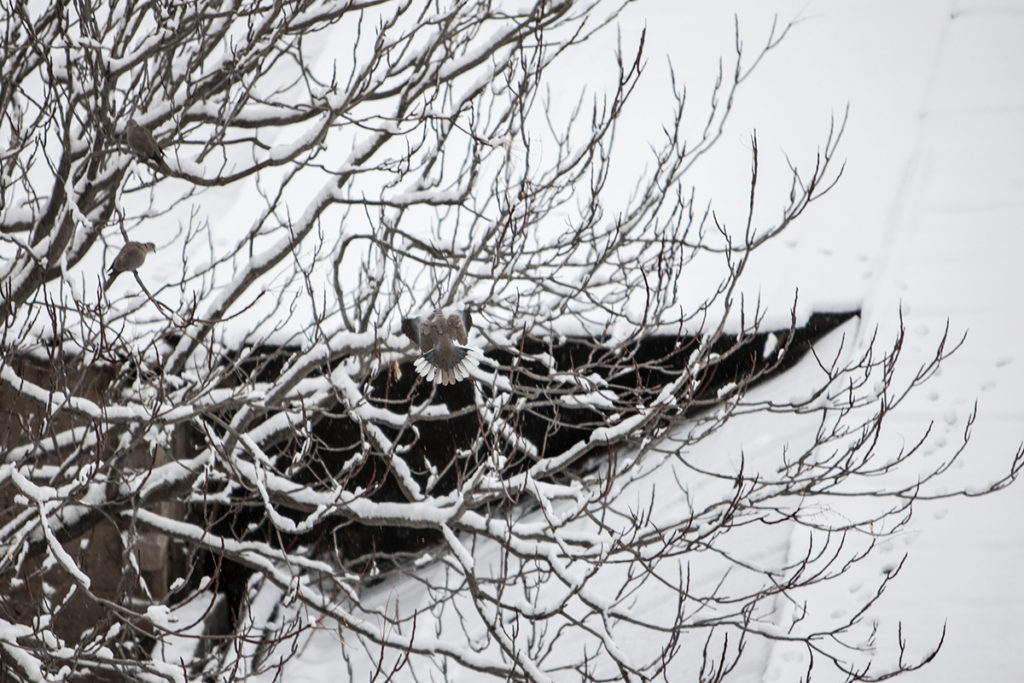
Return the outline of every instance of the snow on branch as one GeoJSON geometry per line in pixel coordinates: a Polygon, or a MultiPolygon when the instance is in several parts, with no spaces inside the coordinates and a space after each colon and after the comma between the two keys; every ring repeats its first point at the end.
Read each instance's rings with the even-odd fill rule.
{"type": "Polygon", "coordinates": [[[780,24],[760,47],[744,48],[740,27],[699,106],[673,74],[655,108],[636,100],[647,62],[647,34],[617,22],[623,1],[274,2],[232,9],[219,2],[114,2],[2,9],[0,223],[0,666],[20,680],[57,680],[67,675],[146,680],[293,678],[318,647],[353,680],[450,678],[633,680],[722,677],[737,666],[751,640],[797,647],[809,670],[879,678],[918,667],[929,658],[874,667],[868,613],[899,568],[856,594],[854,609],[838,616],[820,606],[817,591],[874,564],[879,546],[904,528],[916,500],[989,493],[1012,484],[1024,464],[1022,451],[984,483],[949,480],[975,417],[943,458],[921,459],[937,439],[930,430],[899,442],[889,417],[960,345],[947,335],[923,367],[902,369],[903,330],[889,342],[858,332],[856,313],[813,315],[795,303],[746,299],[749,266],[840,179],[844,116],[833,119],[817,154],[770,165],[750,135],[750,163],[731,176],[746,201],[718,201],[697,161],[716,154],[740,88],[789,31],[780,24]],[[565,77],[564,61],[583,49],[603,79],[590,84],[565,77]],[[768,174],[780,176],[789,196],[768,197],[768,174]],[[642,173],[621,158],[647,150],[642,173]],[[644,109],[642,130],[629,122],[632,108],[644,109]]]}

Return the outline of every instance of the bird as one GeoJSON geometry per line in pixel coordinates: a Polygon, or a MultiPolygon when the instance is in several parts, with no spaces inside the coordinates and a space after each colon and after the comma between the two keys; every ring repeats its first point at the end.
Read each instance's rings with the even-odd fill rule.
{"type": "Polygon", "coordinates": [[[155,251],[155,244],[151,242],[144,243],[128,241],[121,249],[114,259],[108,271],[108,277],[104,286],[104,291],[107,291],[117,277],[123,272],[136,270],[142,266],[148,254],[155,251]]]}
{"type": "Polygon", "coordinates": [[[431,318],[424,320],[417,317],[403,319],[401,328],[404,334],[416,343],[424,354],[413,362],[416,372],[427,380],[444,385],[450,385],[469,377],[479,362],[475,350],[467,346],[467,332],[472,326],[471,316],[466,309],[446,316],[441,309],[437,309],[431,318]]]}
{"type": "Polygon", "coordinates": [[[150,130],[138,124],[134,118],[130,118],[126,127],[126,139],[129,146],[136,155],[145,160],[150,160],[154,162],[163,170],[167,170],[162,151],[150,130]]]}

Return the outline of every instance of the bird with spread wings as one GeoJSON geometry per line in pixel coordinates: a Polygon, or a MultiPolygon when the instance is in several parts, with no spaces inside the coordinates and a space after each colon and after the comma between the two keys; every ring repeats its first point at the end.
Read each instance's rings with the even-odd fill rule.
{"type": "Polygon", "coordinates": [[[472,325],[470,314],[465,310],[447,315],[438,308],[430,319],[422,320],[418,317],[403,319],[401,331],[418,345],[423,355],[414,362],[415,371],[427,380],[445,385],[453,384],[468,377],[479,363],[474,350],[466,345],[468,341],[467,334],[472,325]]]}

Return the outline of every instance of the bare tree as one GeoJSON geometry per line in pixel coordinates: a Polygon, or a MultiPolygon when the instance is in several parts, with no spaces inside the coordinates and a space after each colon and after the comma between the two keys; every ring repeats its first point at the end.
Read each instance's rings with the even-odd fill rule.
{"type": "MultiPolygon", "coordinates": [[[[922,664],[915,660],[877,671],[868,646],[850,640],[895,569],[848,616],[823,624],[807,617],[816,587],[845,577],[906,521],[914,500],[942,495],[930,485],[959,453],[923,471],[915,448],[879,453],[888,414],[958,346],[944,338],[931,362],[901,383],[895,373],[901,346],[843,343],[797,399],[781,399],[751,387],[797,356],[798,318],[772,333],[758,304],[744,301],[738,290],[748,261],[833,185],[843,121],[834,121],[815,160],[790,167],[792,190],[773,223],[759,213],[757,136],[753,136],[747,219],[737,227],[694,198],[688,172],[720,139],[738,88],[789,28],[778,28],[754,55],[741,48],[721,64],[712,99],[691,115],[685,89],[672,83],[673,104],[645,175],[622,207],[607,202],[617,124],[644,69],[643,34],[615,50],[617,69],[605,89],[563,112],[547,98],[552,63],[579,44],[610,31],[619,3],[559,1],[176,3],[7,3],[3,8],[0,183],[3,451],[0,466],[0,675],[20,680],[238,680],[282,668],[310,633],[331,632],[353,676],[444,675],[462,670],[515,679],[643,680],[685,670],[704,682],[725,679],[752,640],[801,646],[810,667],[832,667],[858,679],[879,679],[922,664]],[[419,350],[400,332],[404,316],[439,309],[471,312],[468,344],[482,352],[469,380],[435,387],[411,371],[419,350]],[[698,455],[724,424],[758,417],[817,421],[812,437],[767,461],[698,455]],[[807,529],[807,547],[782,559],[750,553],[749,538],[775,528],[807,529]],[[128,242],[154,242],[157,253],[104,293],[102,266],[128,242]],[[691,263],[711,259],[723,273],[691,304],[679,289],[691,263]],[[412,601],[391,600],[395,585],[411,587],[412,601]],[[830,516],[848,499],[868,504],[830,516]]],[[[1012,483],[1023,462],[1019,452],[1003,477],[969,493],[991,492],[1012,483]]]]}

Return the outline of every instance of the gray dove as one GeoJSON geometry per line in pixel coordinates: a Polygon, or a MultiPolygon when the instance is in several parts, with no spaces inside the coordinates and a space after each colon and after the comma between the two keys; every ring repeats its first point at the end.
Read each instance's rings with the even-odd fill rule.
{"type": "Polygon", "coordinates": [[[104,286],[105,292],[122,272],[137,270],[144,262],[149,253],[155,251],[155,244],[151,242],[144,243],[128,241],[121,249],[114,259],[108,272],[108,278],[104,286]]]}
{"type": "Polygon", "coordinates": [[[403,319],[401,330],[420,347],[424,354],[414,362],[415,371],[427,380],[445,385],[453,384],[468,377],[479,363],[472,349],[466,346],[467,341],[467,333],[472,324],[470,315],[466,310],[446,316],[439,308],[430,319],[422,320],[418,317],[403,319]]]}
{"type": "Polygon", "coordinates": [[[153,161],[163,170],[167,170],[162,151],[151,132],[146,128],[138,124],[132,117],[128,122],[126,128],[126,139],[131,150],[142,159],[153,161]]]}

